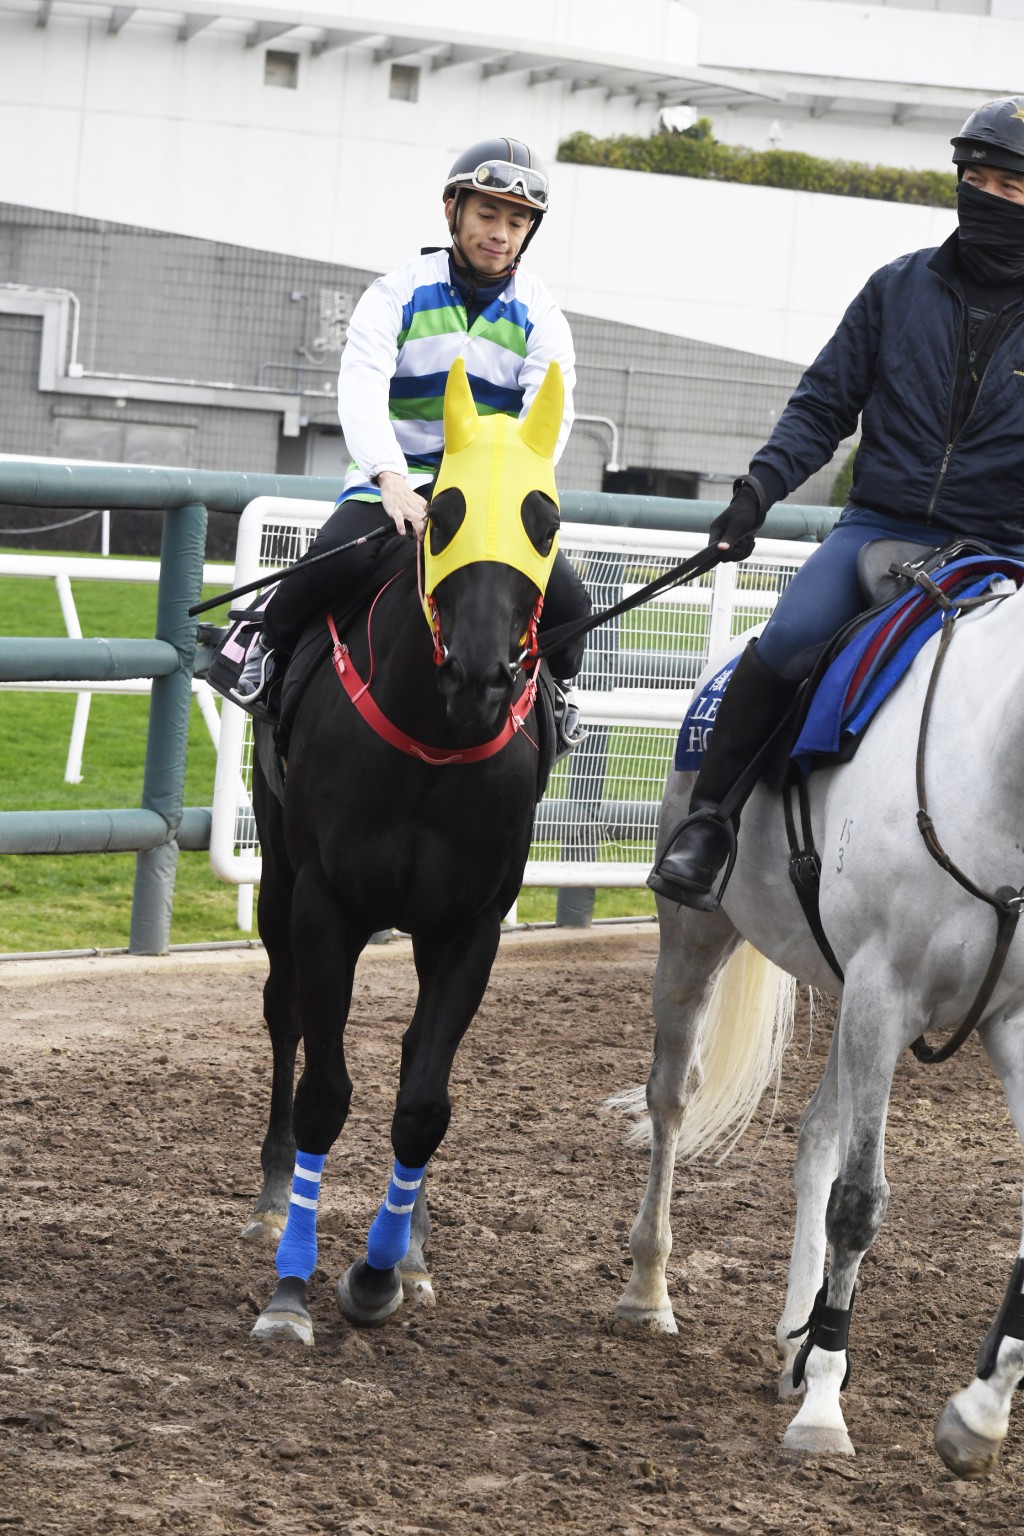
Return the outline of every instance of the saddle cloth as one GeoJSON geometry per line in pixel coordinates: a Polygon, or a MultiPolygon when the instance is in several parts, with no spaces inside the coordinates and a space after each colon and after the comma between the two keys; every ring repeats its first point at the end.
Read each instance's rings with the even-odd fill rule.
{"type": "MultiPolygon", "coordinates": [[[[850,757],[878,709],[899,682],[924,644],[941,627],[943,611],[925,589],[917,587],[865,616],[839,650],[811,678],[801,714],[803,723],[788,754],[804,774],[819,766],[850,757]]],[[[699,685],[679,732],[674,762],[677,771],[697,771],[701,765],[721,700],[741,653],[739,649],[699,685]]],[[[1024,586],[1024,563],[1005,556],[986,555],[957,559],[931,574],[933,582],[951,599],[962,601],[985,593],[1002,580],[1024,586]]]]}

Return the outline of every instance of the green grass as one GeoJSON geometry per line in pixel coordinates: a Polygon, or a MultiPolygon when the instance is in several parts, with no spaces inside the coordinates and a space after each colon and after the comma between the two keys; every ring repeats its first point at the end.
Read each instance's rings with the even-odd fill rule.
{"type": "MultiPolygon", "coordinates": [[[[631,917],[646,918],[655,916],[655,901],[653,893],[644,889],[622,888],[606,888],[596,890],[593,916],[598,919],[631,917]]],[[[521,923],[535,923],[554,922],[556,915],[558,892],[555,888],[539,887],[524,887],[520,894],[516,911],[517,921],[521,923]]]]}
{"type": "MultiPolygon", "coordinates": [[[[79,784],[64,783],[64,771],[75,706],[75,694],[1,690],[0,695],[0,808],[7,810],[64,810],[135,807],[140,804],[150,701],[144,696],[93,694],[79,784]]],[[[128,941],[136,858],[133,854],[0,857],[0,952],[124,947],[128,941]]],[[[236,923],[237,890],[213,877],[206,852],[179,855],[171,935],[174,944],[245,938],[236,923]]],[[[84,635],[151,638],[155,628],[156,585],[75,581],[73,595],[84,635]]],[[[53,581],[49,579],[0,579],[0,622],[5,633],[32,636],[63,635],[65,628],[53,581]]],[[[192,706],[184,803],[195,806],[211,805],[216,755],[197,705],[192,706]]]]}
{"type": "MultiPolygon", "coordinates": [[[[93,694],[80,784],[66,784],[63,777],[75,706],[75,694],[2,690],[0,694],[0,809],[12,811],[128,808],[140,805],[149,707],[147,697],[93,694]]],[[[0,954],[60,949],[121,948],[128,944],[136,858],[133,854],[0,856],[0,954]]],[[[181,852],[178,862],[171,934],[171,944],[217,942],[248,937],[236,924],[237,889],[213,876],[206,852],[181,852]]],[[[155,629],[156,585],[75,580],[74,597],[84,635],[151,638],[155,629]]],[[[0,578],[0,629],[6,634],[33,636],[62,635],[66,632],[52,579],[0,578]]],[[[192,706],[184,804],[203,807],[211,805],[216,755],[197,705],[192,706]]],[[[654,897],[647,891],[608,889],[597,892],[596,917],[648,916],[654,913],[654,897]]],[[[555,889],[525,887],[517,905],[521,922],[554,921],[557,898],[555,889]]]]}

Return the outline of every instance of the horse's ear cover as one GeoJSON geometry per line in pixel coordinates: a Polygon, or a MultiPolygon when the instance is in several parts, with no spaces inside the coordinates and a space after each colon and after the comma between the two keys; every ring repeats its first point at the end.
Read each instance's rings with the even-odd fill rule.
{"type": "Polygon", "coordinates": [[[558,547],[557,534],[546,556],[538,553],[523,524],[522,507],[530,493],[541,492],[558,509],[558,498],[554,477],[554,458],[564,410],[564,385],[560,366],[553,360],[526,416],[519,421],[500,413],[478,416],[462,357],[456,359],[449,373],[444,400],[445,452],[434,490],[435,497],[448,488],[457,487],[465,498],[467,513],[462,525],[437,556],[431,555],[429,538],[424,541],[424,592],[430,596],[447,574],[479,560],[506,564],[522,572],[544,593],[558,547]]]}
{"type": "Polygon", "coordinates": [[[480,422],[469,383],[464,360],[460,356],[455,361],[449,373],[443,404],[443,421],[446,452],[459,453],[468,448],[478,434],[480,422]]]}
{"type": "Polygon", "coordinates": [[[520,437],[533,452],[545,458],[553,458],[561,427],[564,410],[564,382],[560,366],[553,360],[549,366],[543,382],[526,416],[519,424],[520,437]]]}

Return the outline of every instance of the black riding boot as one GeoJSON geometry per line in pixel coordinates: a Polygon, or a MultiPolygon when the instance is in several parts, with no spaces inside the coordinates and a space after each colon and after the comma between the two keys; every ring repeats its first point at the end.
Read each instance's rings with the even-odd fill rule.
{"type": "Polygon", "coordinates": [[[754,641],[744,651],[727,688],[712,730],[709,745],[690,798],[690,816],[682,823],[646,881],[650,889],[678,903],[701,910],[716,910],[722,892],[712,890],[718,875],[734,852],[742,799],[732,807],[728,820],[719,815],[719,806],[777,726],[800,685],[779,676],[759,659],[754,641]]]}

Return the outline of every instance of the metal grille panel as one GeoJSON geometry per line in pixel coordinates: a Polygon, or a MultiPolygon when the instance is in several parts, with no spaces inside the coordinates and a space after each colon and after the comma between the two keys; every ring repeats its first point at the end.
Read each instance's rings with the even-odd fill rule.
{"type": "MultiPolygon", "coordinates": [[[[723,565],[699,580],[672,590],[597,629],[590,635],[576,689],[588,735],[582,746],[555,767],[537,815],[524,885],[642,886],[653,856],[659,806],[679,727],[697,679],[713,655],[768,618],[780,594],[814,546],[765,540],[743,566],[723,565]]],[[[560,535],[561,546],[586,583],[596,609],[610,607],[703,546],[702,536],[566,523],[560,535]]],[[[249,796],[252,767],[251,719],[225,702],[214,801],[210,859],[221,878],[245,883],[259,880],[260,853],[249,796]]],[[[248,507],[240,524],[234,581],[240,585],[302,556],[331,510],[329,505],[261,498],[248,507]]]]}

